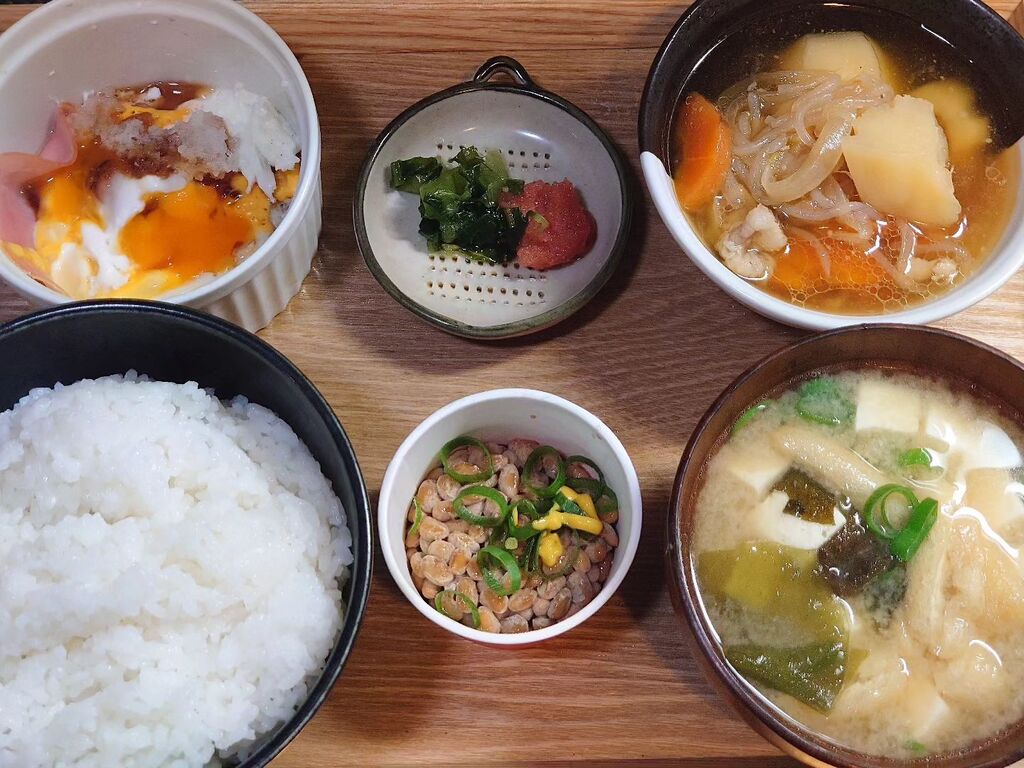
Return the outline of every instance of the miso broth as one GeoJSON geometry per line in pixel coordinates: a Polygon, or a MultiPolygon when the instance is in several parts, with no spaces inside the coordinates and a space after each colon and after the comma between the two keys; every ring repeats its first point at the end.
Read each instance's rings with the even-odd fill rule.
{"type": "Polygon", "coordinates": [[[679,201],[705,244],[735,273],[762,290],[802,307],[839,314],[872,315],[896,312],[942,296],[971,278],[997,248],[1015,212],[1020,173],[1019,150],[1005,150],[1000,126],[991,116],[1001,108],[997,87],[983,81],[953,47],[924,30],[867,14],[848,19],[848,31],[822,32],[804,24],[807,36],[765,29],[746,49],[715,50],[690,84],[677,113],[672,159],[679,201]],[[721,122],[716,135],[712,110],[721,122]]]}
{"type": "Polygon", "coordinates": [[[1018,550],[1024,542],[1024,489],[1021,452],[1024,434],[989,404],[939,382],[907,374],[862,371],[817,378],[756,407],[742,417],[709,464],[697,504],[692,555],[704,604],[727,659],[737,672],[798,723],[848,748],[871,754],[909,758],[964,749],[1024,718],[1024,582],[1018,550]]]}

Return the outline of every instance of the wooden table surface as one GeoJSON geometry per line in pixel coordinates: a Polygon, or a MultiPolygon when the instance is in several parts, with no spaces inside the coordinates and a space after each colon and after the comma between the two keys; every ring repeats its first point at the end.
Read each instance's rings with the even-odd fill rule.
{"type": "MultiPolygon", "coordinates": [[[[285,0],[252,0],[247,4],[280,32],[306,69],[319,105],[324,137],[324,229],[319,254],[300,294],[262,335],[295,362],[322,389],[353,441],[375,499],[387,462],[406,435],[433,410],[463,395],[501,386],[539,386],[576,401],[602,418],[621,438],[640,472],[646,520],[637,558],[623,586],[599,615],[566,636],[523,651],[493,650],[459,640],[424,620],[396,589],[378,551],[370,602],[359,640],[340,681],[317,716],[274,764],[275,768],[416,765],[659,765],[778,768],[793,765],[754,733],[720,700],[698,670],[670,602],[663,573],[664,524],[674,472],[692,427],[721,390],[746,367],[802,334],[758,317],[726,297],[691,264],[671,240],[644,192],[637,162],[636,117],[646,73],[658,47],[684,5],[669,0],[285,0]],[[633,163],[639,213],[624,263],[605,290],[576,317],[549,332],[514,342],[483,344],[452,338],[416,319],[383,292],[360,259],[352,231],[352,196],[360,164],[374,136],[402,109],[429,93],[468,78],[486,58],[502,53],[515,55],[543,85],[574,101],[607,129],[633,163]]],[[[984,303],[943,324],[1024,358],[1024,273],[984,303]]],[[[12,292],[0,287],[0,320],[9,320],[29,310],[12,292]]],[[[0,30],[21,16],[27,7],[0,7],[0,30]]],[[[1017,3],[993,2],[1008,17],[1017,3]]]]}

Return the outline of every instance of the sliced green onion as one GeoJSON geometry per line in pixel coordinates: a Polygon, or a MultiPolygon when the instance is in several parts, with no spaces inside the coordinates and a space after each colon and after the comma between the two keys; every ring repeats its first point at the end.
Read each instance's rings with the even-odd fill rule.
{"type": "Polygon", "coordinates": [[[873,492],[866,501],[863,512],[864,517],[867,528],[878,537],[890,541],[895,539],[900,530],[893,525],[889,519],[886,507],[887,499],[893,495],[898,495],[904,498],[912,510],[918,506],[919,502],[912,490],[906,487],[894,484],[888,484],[880,487],[873,492]]]}
{"type": "Polygon", "coordinates": [[[480,550],[477,557],[477,561],[484,579],[491,591],[500,597],[511,595],[518,591],[522,585],[522,575],[520,567],[513,556],[505,550],[491,545],[480,550]],[[509,576],[509,586],[507,589],[500,578],[484,563],[480,559],[480,555],[486,555],[493,558],[500,563],[509,576]]]}
{"type": "Polygon", "coordinates": [[[932,455],[928,450],[921,448],[915,448],[907,451],[901,454],[898,459],[899,465],[903,467],[921,467],[930,468],[932,465],[932,455]]]}
{"type": "Polygon", "coordinates": [[[754,421],[757,417],[768,409],[772,401],[766,401],[758,404],[748,409],[739,417],[733,426],[731,432],[734,435],[754,421]]]}
{"type": "Polygon", "coordinates": [[[550,224],[547,218],[540,214],[534,211],[530,211],[529,218],[536,222],[537,222],[542,232],[549,228],[550,224]]]}
{"type": "Polygon", "coordinates": [[[443,599],[447,596],[458,598],[467,609],[473,620],[473,628],[479,628],[481,623],[478,609],[466,595],[454,590],[445,590],[437,594],[434,601],[434,605],[437,611],[453,620],[458,620],[445,611],[443,605],[443,599]]]}
{"type": "Polygon", "coordinates": [[[529,548],[525,558],[527,571],[531,573],[537,573],[539,569],[539,537],[530,540],[528,546],[529,548]]]}
{"type": "Polygon", "coordinates": [[[890,546],[894,556],[903,562],[908,562],[918,551],[936,522],[938,515],[938,503],[935,499],[927,498],[915,506],[906,526],[892,539],[890,546]]]}
{"type": "Polygon", "coordinates": [[[842,394],[834,378],[819,377],[804,382],[799,389],[799,397],[796,408],[799,415],[806,420],[823,425],[839,426],[849,421],[854,415],[854,407],[842,394]]]}
{"type": "Polygon", "coordinates": [[[483,442],[475,438],[466,436],[460,436],[450,441],[443,446],[440,452],[440,456],[443,468],[446,474],[458,482],[464,484],[476,483],[484,481],[491,477],[494,473],[493,461],[489,450],[483,442]],[[478,447],[486,458],[487,466],[481,469],[479,473],[469,475],[456,472],[450,467],[450,457],[458,449],[464,447],[478,447]]]}
{"type": "Polygon", "coordinates": [[[905,748],[917,757],[923,757],[928,754],[928,750],[926,746],[920,742],[915,740],[911,740],[905,743],[905,748]]]}
{"type": "Polygon", "coordinates": [[[413,502],[415,510],[415,517],[413,525],[409,528],[408,537],[416,536],[424,518],[424,511],[418,500],[414,498],[413,502]]]}
{"type": "Polygon", "coordinates": [[[593,470],[597,478],[568,478],[565,484],[578,493],[588,493],[595,502],[604,492],[607,486],[603,472],[597,464],[590,458],[580,455],[573,455],[566,459],[566,465],[580,464],[593,470]]]}
{"type": "Polygon", "coordinates": [[[544,498],[550,498],[565,484],[566,476],[566,464],[560,453],[554,448],[550,446],[540,446],[533,451],[528,458],[524,467],[523,474],[527,488],[538,496],[544,498]],[[537,486],[532,483],[532,478],[535,474],[538,466],[546,455],[554,455],[557,459],[557,467],[556,476],[548,486],[537,486]]]}
{"type": "Polygon", "coordinates": [[[560,510],[569,514],[580,515],[585,515],[585,513],[578,503],[567,496],[560,490],[554,495],[554,500],[560,510]]]}
{"type": "Polygon", "coordinates": [[[504,548],[508,551],[515,551],[519,546],[520,542],[515,538],[510,536],[504,540],[504,548]]]}
{"type": "Polygon", "coordinates": [[[619,508],[617,496],[609,486],[600,498],[595,499],[595,506],[598,512],[599,516],[603,517],[617,511],[619,508]]]}
{"type": "Polygon", "coordinates": [[[509,515],[510,509],[506,499],[501,493],[492,488],[484,486],[470,486],[461,490],[453,502],[453,510],[456,515],[470,524],[488,528],[495,528],[502,524],[509,515]],[[469,511],[464,499],[476,497],[494,502],[499,508],[499,515],[495,517],[475,514],[469,511]]]}
{"type": "Polygon", "coordinates": [[[509,519],[508,532],[510,536],[520,541],[532,539],[543,532],[532,527],[531,522],[541,516],[537,513],[535,505],[530,500],[522,499],[512,507],[512,514],[509,519]],[[517,523],[516,518],[526,518],[526,524],[517,523]]]}

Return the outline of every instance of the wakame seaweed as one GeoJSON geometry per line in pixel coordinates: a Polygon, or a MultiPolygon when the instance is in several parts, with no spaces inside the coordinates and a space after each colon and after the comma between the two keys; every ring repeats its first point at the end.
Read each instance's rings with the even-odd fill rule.
{"type": "Polygon", "coordinates": [[[499,205],[502,192],[521,193],[524,182],[510,178],[503,156],[498,152],[490,152],[484,157],[474,147],[465,147],[446,165],[438,158],[417,157],[393,162],[390,168],[390,184],[395,189],[420,195],[420,232],[426,239],[430,251],[452,250],[486,262],[504,264],[514,261],[518,247],[529,222],[527,214],[517,208],[504,208],[499,205]]]}

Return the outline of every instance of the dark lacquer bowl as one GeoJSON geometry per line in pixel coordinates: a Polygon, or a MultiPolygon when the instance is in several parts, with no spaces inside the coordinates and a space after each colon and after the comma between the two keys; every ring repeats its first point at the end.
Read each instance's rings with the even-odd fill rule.
{"type": "Polygon", "coordinates": [[[668,34],[651,67],[641,103],[639,118],[639,146],[645,183],[664,224],[693,263],[732,298],[774,321],[818,331],[866,323],[899,323],[926,324],[960,312],[998,290],[1024,263],[1024,182],[1019,190],[1017,213],[988,260],[967,281],[938,298],[889,315],[843,315],[801,307],[767,293],[732,272],[707,245],[679,206],[671,176],[674,165],[671,141],[676,112],[684,95],[696,90],[710,97],[750,74],[748,51],[773,50],[810,32],[862,30],[897,47],[905,30],[932,40],[936,55],[955,57],[968,65],[985,112],[992,117],[996,142],[1003,147],[1013,146],[1024,133],[1024,113],[1018,97],[1024,90],[1024,38],[981,0],[708,0],[698,0],[688,8],[668,34]]]}
{"type": "Polygon", "coordinates": [[[667,567],[674,605],[691,630],[698,658],[710,679],[754,729],[778,748],[809,765],[842,768],[893,768],[915,764],[935,768],[1003,768],[1024,757],[1024,722],[966,750],[909,761],[864,755],[826,740],[778,710],[727,663],[700,597],[691,547],[696,502],[704,480],[705,467],[729,434],[737,418],[756,403],[788,388],[816,372],[871,367],[913,372],[938,378],[990,402],[1018,424],[1024,419],[1024,367],[1016,360],[988,346],[962,336],[931,328],[895,325],[871,325],[814,335],[775,353],[744,373],[719,397],[699,423],[686,448],[676,477],[668,521],[667,567]]]}
{"type": "Polygon", "coordinates": [[[291,741],[316,713],[341,673],[356,638],[365,610],[371,572],[372,540],[369,499],[355,453],[337,417],[311,382],[286,358],[256,336],[217,318],[175,305],[148,302],[120,301],[71,304],[29,315],[0,327],[0,358],[5,362],[0,384],[0,411],[9,409],[34,388],[128,372],[131,368],[156,380],[180,383],[195,381],[225,400],[241,395],[276,412],[306,444],[344,506],[352,539],[353,564],[343,594],[347,609],[341,629],[321,675],[290,720],[257,741],[257,748],[236,768],[263,768],[291,741]]]}

